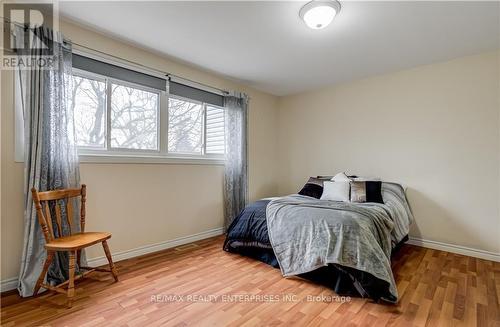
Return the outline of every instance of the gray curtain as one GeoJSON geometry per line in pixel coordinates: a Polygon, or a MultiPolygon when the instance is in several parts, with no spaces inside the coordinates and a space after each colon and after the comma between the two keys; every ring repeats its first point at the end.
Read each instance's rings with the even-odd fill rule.
{"type": "Polygon", "coordinates": [[[247,203],[248,199],[248,145],[247,141],[248,125],[248,99],[247,95],[239,93],[232,93],[224,97],[225,117],[226,153],[224,180],[224,187],[223,191],[224,197],[225,228],[229,227],[232,221],[241,211],[247,203]]]}
{"type": "MultiPolygon", "coordinates": [[[[37,278],[41,272],[46,255],[44,237],[37,219],[30,191],[33,186],[42,191],[46,190],[79,186],[79,174],[78,159],[75,142],[73,114],[68,103],[72,80],[71,57],[71,45],[64,42],[62,35],[46,28],[41,27],[32,30],[34,37],[29,49],[17,54],[22,58],[31,62],[46,63],[44,66],[34,64],[28,69],[18,69],[19,79],[24,116],[25,162],[25,183],[24,244],[18,286],[19,294],[24,297],[32,295],[37,278]],[[43,47],[47,47],[53,51],[51,63],[47,64],[47,48],[43,47]]],[[[61,253],[54,258],[46,280],[51,284],[56,284],[67,279],[67,253],[61,253]]],[[[17,26],[14,34],[19,49],[26,38],[26,29],[17,26]]],[[[80,208],[75,206],[74,226],[79,226],[78,213],[80,208]]],[[[67,225],[62,227],[64,236],[68,231],[67,225]]]]}

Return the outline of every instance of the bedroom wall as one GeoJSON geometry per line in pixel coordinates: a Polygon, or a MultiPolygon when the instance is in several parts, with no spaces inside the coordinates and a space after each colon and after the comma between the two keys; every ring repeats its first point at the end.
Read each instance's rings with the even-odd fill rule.
{"type": "Polygon", "coordinates": [[[297,192],[310,175],[331,174],[343,171],[364,176],[378,176],[387,181],[400,181],[408,186],[408,197],[416,220],[410,233],[413,237],[492,252],[500,259],[500,217],[499,213],[500,157],[499,52],[490,52],[362,80],[282,98],[279,104],[279,123],[280,175],[279,193],[284,194],[297,192]]]}
{"type": "MultiPolygon", "coordinates": [[[[87,229],[113,232],[109,248],[116,253],[223,227],[222,188],[223,165],[149,164],[109,164],[81,163],[81,181],[88,185],[88,218],[87,229]]],[[[249,124],[249,190],[251,199],[275,195],[277,191],[274,181],[276,175],[274,155],[277,150],[275,131],[277,120],[277,97],[240,85],[221,77],[177,62],[151,52],[146,51],[67,22],[62,22],[62,32],[75,42],[114,55],[216,87],[245,91],[250,95],[249,124]]],[[[13,76],[11,72],[1,71],[1,139],[1,202],[5,204],[1,209],[1,281],[17,277],[22,249],[23,231],[23,163],[14,163],[14,121],[13,98],[13,76]]],[[[88,257],[92,258],[104,255],[98,246],[88,250],[88,257]]]]}

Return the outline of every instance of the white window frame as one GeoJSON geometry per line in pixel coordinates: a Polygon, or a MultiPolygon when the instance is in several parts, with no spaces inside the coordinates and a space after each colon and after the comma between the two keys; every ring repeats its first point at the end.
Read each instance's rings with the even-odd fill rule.
{"type": "Polygon", "coordinates": [[[110,155],[114,154],[123,155],[138,155],[139,153],[143,153],[147,155],[154,155],[160,153],[161,133],[160,127],[161,115],[161,98],[165,92],[163,91],[137,84],[112,78],[102,75],[78,69],[73,69],[73,75],[84,78],[97,80],[106,83],[106,97],[105,120],[105,138],[104,147],[83,146],[79,145],[78,148],[79,155],[99,155],[106,153],[110,155]],[[158,98],[157,109],[157,149],[136,149],[115,147],[111,146],[111,120],[112,86],[115,85],[128,87],[157,94],[158,98]]]}
{"type": "Polygon", "coordinates": [[[170,94],[164,91],[151,88],[133,83],[78,69],[73,69],[75,75],[85,78],[92,78],[98,80],[104,80],[106,83],[106,102],[107,100],[105,119],[106,130],[105,131],[105,148],[78,146],[80,162],[111,163],[152,163],[197,164],[210,164],[223,165],[225,161],[225,156],[220,154],[206,154],[206,106],[209,105],[213,107],[222,108],[215,105],[205,103],[192,99],[170,94]],[[158,120],[157,127],[157,150],[119,148],[111,147],[111,85],[120,85],[150,92],[158,94],[158,99],[159,103],[157,116],[158,120]],[[202,134],[202,150],[200,154],[190,153],[168,152],[168,105],[170,97],[199,104],[202,106],[203,113],[202,134]]]}
{"type": "MultiPolygon", "coordinates": [[[[168,151],[168,140],[169,124],[169,120],[167,119],[167,153],[169,153],[173,155],[178,155],[182,156],[186,155],[191,156],[199,156],[204,155],[205,151],[205,139],[204,135],[205,131],[205,122],[202,122],[202,133],[201,135],[202,139],[201,152],[200,154],[194,153],[184,152],[172,152],[168,151]]],[[[167,116],[168,118],[169,114],[168,109],[169,109],[168,104],[170,98],[176,99],[180,101],[183,101],[192,103],[199,104],[201,107],[203,118],[204,120],[205,118],[205,104],[202,102],[184,97],[176,95],[170,94],[167,99],[167,116]]]]}
{"type": "MultiPolygon", "coordinates": [[[[217,154],[206,154],[206,139],[207,133],[206,135],[207,112],[206,108],[209,106],[216,108],[225,109],[222,107],[211,104],[176,95],[170,94],[167,100],[171,98],[183,101],[199,104],[201,105],[203,117],[202,126],[202,140],[201,153],[199,154],[190,153],[174,152],[169,152],[167,149],[167,153],[174,156],[180,155],[181,156],[202,156],[208,159],[223,159],[225,155],[217,154]]],[[[168,145],[168,119],[167,121],[167,147],[168,145]]],[[[167,104],[167,117],[168,115],[168,102],[167,104]]]]}
{"type": "Polygon", "coordinates": [[[108,132],[106,136],[106,150],[115,152],[119,153],[126,152],[139,152],[148,154],[152,154],[161,153],[161,132],[160,128],[161,120],[161,98],[165,92],[163,91],[132,83],[111,78],[108,78],[106,88],[107,86],[107,105],[106,112],[107,116],[109,115],[110,119],[106,121],[106,127],[108,132]],[[157,114],[156,112],[157,122],[156,130],[157,136],[157,149],[137,149],[114,147],[111,146],[111,113],[112,105],[111,107],[112,99],[111,95],[112,91],[112,85],[115,85],[133,88],[139,90],[157,94],[158,98],[157,103],[157,114]]]}
{"type": "MultiPolygon", "coordinates": [[[[74,68],[72,71],[73,75],[79,77],[87,79],[91,79],[97,81],[105,83],[107,89],[107,81],[105,76],[90,72],[74,68]]],[[[78,145],[79,153],[87,151],[91,152],[94,151],[105,151],[107,144],[107,126],[104,132],[104,147],[96,146],[86,146],[78,145]]],[[[107,119],[108,111],[105,107],[104,118],[104,124],[107,125],[107,119]]],[[[106,88],[106,103],[108,100],[109,95],[106,88]]]]}

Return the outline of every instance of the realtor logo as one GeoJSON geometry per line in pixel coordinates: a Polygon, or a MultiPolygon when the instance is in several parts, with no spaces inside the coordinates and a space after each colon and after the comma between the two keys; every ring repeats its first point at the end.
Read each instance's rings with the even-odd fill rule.
{"type": "Polygon", "coordinates": [[[51,44],[47,44],[47,41],[43,42],[32,30],[41,27],[46,27],[52,30],[54,29],[54,7],[53,3],[3,3],[3,15],[7,20],[4,25],[4,42],[3,46],[4,50],[4,55],[28,55],[32,49],[39,49],[42,55],[53,55],[53,48],[51,44]],[[21,26],[30,27],[23,29],[21,26]]]}

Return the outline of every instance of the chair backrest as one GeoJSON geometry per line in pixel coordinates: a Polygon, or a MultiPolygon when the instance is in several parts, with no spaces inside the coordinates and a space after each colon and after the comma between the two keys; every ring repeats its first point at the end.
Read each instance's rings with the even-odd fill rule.
{"type": "Polygon", "coordinates": [[[72,198],[80,197],[81,201],[80,210],[80,231],[84,233],[86,211],[85,207],[86,201],[86,185],[82,184],[81,188],[75,189],[63,189],[39,192],[34,188],[31,189],[33,199],[37,213],[38,220],[41,226],[45,239],[47,243],[56,238],[54,234],[53,223],[55,223],[58,231],[58,237],[63,236],[63,224],[61,211],[63,210],[66,214],[66,219],[69,229],[70,236],[73,232],[73,209],[72,198]],[[52,218],[51,209],[50,202],[54,201],[55,219],[52,218]]]}

